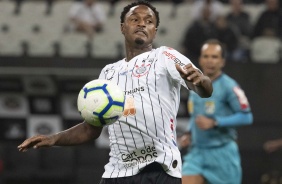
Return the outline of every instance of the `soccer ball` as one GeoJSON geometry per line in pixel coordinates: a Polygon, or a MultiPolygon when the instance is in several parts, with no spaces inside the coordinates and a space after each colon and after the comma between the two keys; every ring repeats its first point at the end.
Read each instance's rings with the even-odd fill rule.
{"type": "Polygon", "coordinates": [[[77,103],[78,110],[85,121],[90,124],[96,126],[101,127],[112,124],[118,120],[123,114],[125,98],[124,92],[114,83],[107,80],[97,79],[89,82],[85,84],[83,88],[80,91],[78,96],[77,103]]]}

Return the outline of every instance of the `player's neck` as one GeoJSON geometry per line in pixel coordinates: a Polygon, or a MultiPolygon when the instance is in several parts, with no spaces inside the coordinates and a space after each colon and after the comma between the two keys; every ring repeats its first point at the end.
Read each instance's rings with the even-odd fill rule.
{"type": "Polygon", "coordinates": [[[208,76],[212,82],[213,81],[216,80],[222,73],[222,71],[220,71],[212,75],[208,75],[208,76]]]}
{"type": "Polygon", "coordinates": [[[144,46],[136,46],[134,47],[126,46],[126,56],[125,60],[128,62],[129,61],[136,56],[148,51],[151,51],[153,49],[151,44],[144,46]]]}

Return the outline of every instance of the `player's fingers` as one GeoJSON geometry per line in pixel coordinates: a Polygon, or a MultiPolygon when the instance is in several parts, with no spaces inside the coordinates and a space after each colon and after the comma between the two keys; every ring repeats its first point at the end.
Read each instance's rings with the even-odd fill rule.
{"type": "Polygon", "coordinates": [[[186,70],[190,70],[188,69],[193,68],[192,64],[190,63],[184,66],[185,71],[186,70]]]}
{"type": "Polygon", "coordinates": [[[50,146],[50,142],[48,140],[44,140],[44,141],[39,142],[32,147],[35,149],[43,147],[47,147],[50,146]]]}
{"type": "Polygon", "coordinates": [[[187,75],[187,71],[182,69],[180,65],[176,64],[175,65],[175,66],[178,72],[180,73],[181,77],[184,77],[182,76],[187,75]]]}
{"type": "Polygon", "coordinates": [[[196,86],[200,84],[201,83],[201,79],[200,78],[196,78],[193,82],[194,85],[196,86]]]}
{"type": "Polygon", "coordinates": [[[20,145],[19,144],[18,149],[22,148],[23,149],[27,149],[33,147],[36,143],[40,142],[42,138],[39,136],[36,136],[32,137],[26,140],[20,145]]]}
{"type": "Polygon", "coordinates": [[[197,73],[195,72],[191,73],[189,73],[188,77],[187,75],[187,80],[192,81],[199,77],[197,73]]]}
{"type": "Polygon", "coordinates": [[[31,142],[32,143],[30,139],[26,140],[22,143],[22,144],[18,146],[19,150],[21,148],[30,147],[31,142]]]}
{"type": "Polygon", "coordinates": [[[198,71],[192,66],[193,65],[188,66],[187,65],[183,68],[188,72],[186,73],[193,73],[198,71]]]}

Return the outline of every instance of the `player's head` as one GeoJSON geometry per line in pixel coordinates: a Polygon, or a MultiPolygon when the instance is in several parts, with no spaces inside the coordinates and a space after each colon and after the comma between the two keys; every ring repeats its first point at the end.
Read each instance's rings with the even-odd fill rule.
{"type": "Polygon", "coordinates": [[[220,41],[219,41],[215,39],[212,39],[208,40],[202,45],[201,52],[199,60],[199,64],[201,67],[204,74],[212,78],[212,79],[215,78],[220,75],[224,66],[225,62],[224,56],[225,54],[224,48],[220,41]]]}
{"type": "Polygon", "coordinates": [[[155,7],[150,4],[149,2],[145,1],[138,1],[130,4],[125,7],[124,8],[122,12],[120,17],[121,25],[121,31],[122,33],[125,37],[126,41],[130,42],[132,41],[136,44],[141,46],[142,45],[147,45],[152,43],[156,35],[157,29],[159,25],[159,14],[155,7]]]}

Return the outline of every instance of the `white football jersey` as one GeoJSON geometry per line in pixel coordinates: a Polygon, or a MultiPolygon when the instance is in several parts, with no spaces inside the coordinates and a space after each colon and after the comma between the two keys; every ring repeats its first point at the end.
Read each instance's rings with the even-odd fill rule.
{"type": "Polygon", "coordinates": [[[104,67],[99,77],[101,79],[106,79],[115,82],[124,92],[126,96],[125,107],[123,116],[116,122],[108,127],[111,151],[109,163],[105,167],[105,171],[102,178],[112,178],[130,176],[137,174],[147,165],[153,162],[157,162],[161,164],[165,171],[170,175],[176,177],[181,178],[181,169],[182,167],[181,156],[176,143],[176,117],[180,101],[180,92],[181,84],[187,88],[186,84],[175,67],[175,64],[182,66],[192,62],[190,60],[172,48],[162,46],[162,47],[143,53],[133,58],[127,63],[124,59],[104,67]]]}

